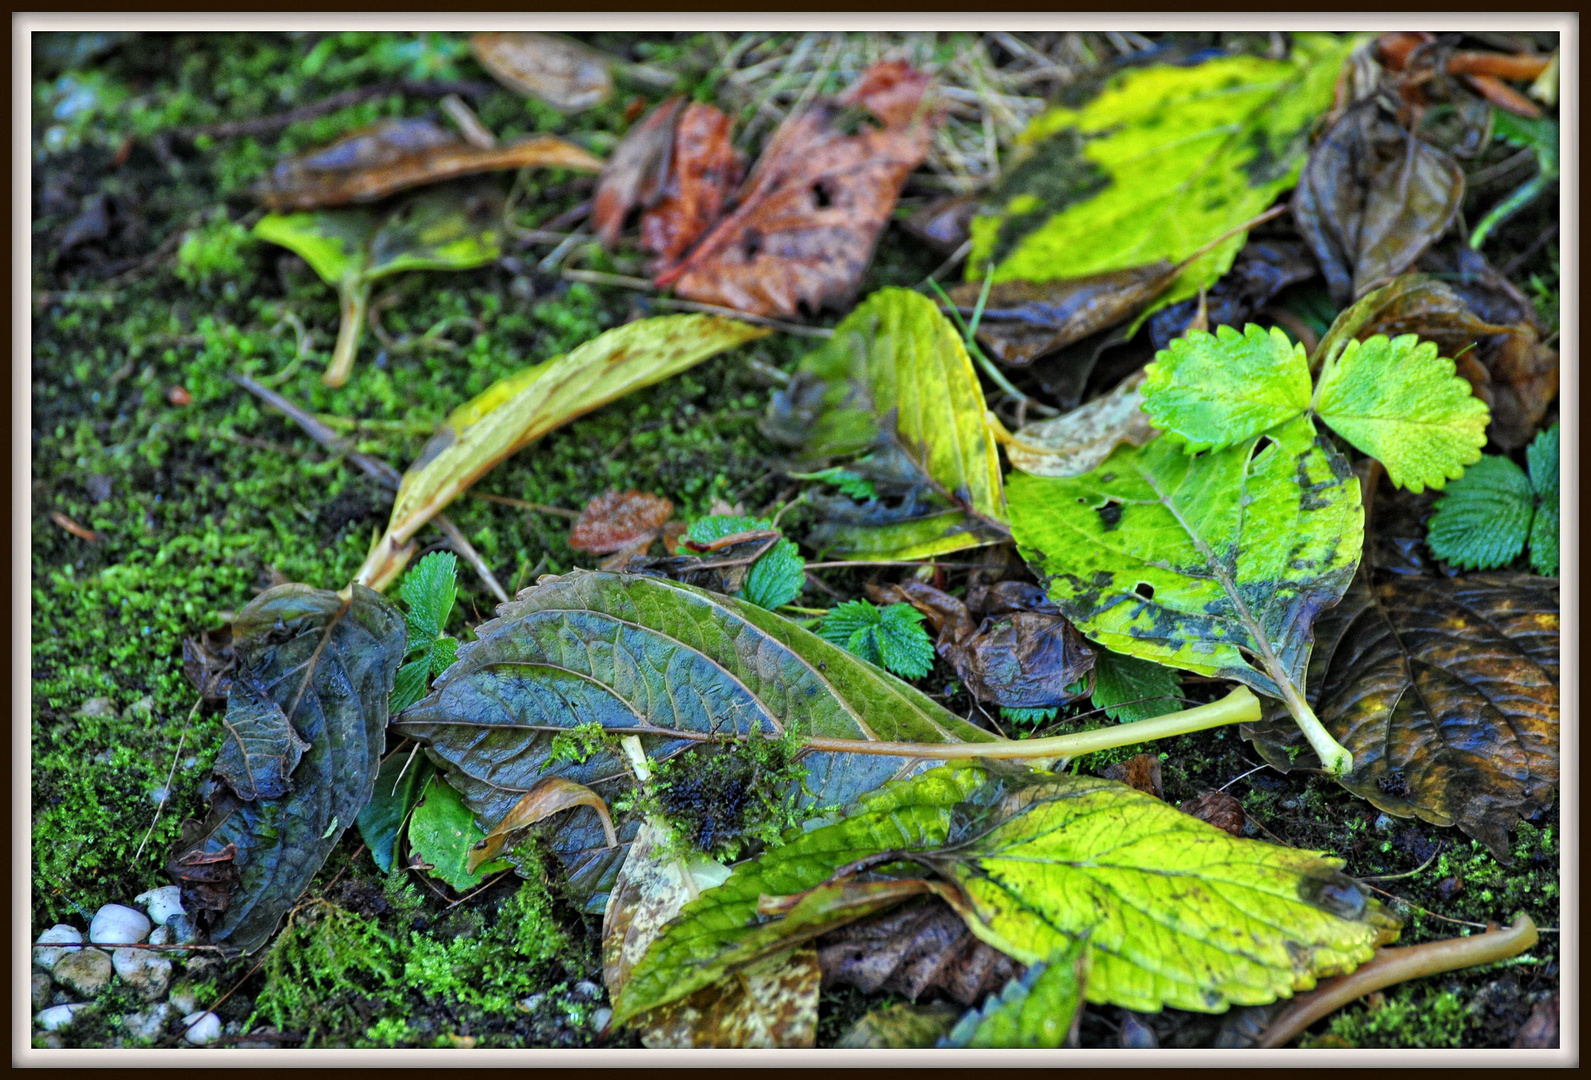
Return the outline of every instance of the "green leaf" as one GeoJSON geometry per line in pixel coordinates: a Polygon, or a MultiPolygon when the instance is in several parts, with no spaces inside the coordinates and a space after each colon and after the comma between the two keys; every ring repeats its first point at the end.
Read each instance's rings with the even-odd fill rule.
{"type": "MultiPolygon", "coordinates": [[[[791,602],[800,594],[805,582],[805,564],[796,545],[791,540],[780,538],[753,563],[736,597],[770,610],[791,602]]],[[[737,533],[774,528],[771,519],[755,519],[750,517],[716,515],[694,521],[687,532],[688,539],[700,543],[708,543],[737,533]]]]}
{"type": "Polygon", "coordinates": [[[411,816],[408,834],[411,850],[433,868],[429,872],[461,893],[481,884],[487,876],[510,867],[505,860],[495,860],[482,866],[472,875],[467,868],[470,849],[485,838],[485,833],[477,824],[457,792],[436,775],[411,816]]]}
{"type": "MultiPolygon", "coordinates": [[[[167,870],[183,888],[186,908],[207,926],[212,940],[252,951],[266,942],[370,798],[383,749],[393,677],[404,648],[404,623],[396,607],[372,591],[355,584],[347,601],[335,593],[291,583],[265,591],[248,604],[233,623],[234,649],[252,685],[264,691],[307,747],[290,774],[290,787],[279,797],[268,797],[257,787],[254,798],[244,798],[227,783],[219,784],[207,819],[186,829],[167,870]]],[[[229,700],[229,717],[242,702],[229,700]]]]}
{"type": "MultiPolygon", "coordinates": [[[[990,261],[995,263],[994,280],[1050,281],[1145,265],[1163,259],[1176,262],[1267,208],[1298,180],[1314,121],[1331,106],[1339,68],[1357,42],[1351,37],[1299,33],[1287,61],[1238,55],[1191,66],[1156,65],[1129,69],[1112,78],[1099,96],[1079,109],[1059,108],[1037,116],[1020,138],[1007,183],[993,193],[1000,209],[973,220],[966,280],[981,280],[990,261]],[[1066,184],[1066,176],[1091,170],[1098,182],[1066,184]],[[1044,167],[1021,177],[1024,151],[1044,167]]],[[[1245,239],[1239,234],[1189,265],[1155,307],[1194,295],[1226,271],[1245,239]]]]}
{"type": "MultiPolygon", "coordinates": [[[[674,758],[717,737],[751,734],[922,742],[986,742],[995,737],[953,715],[921,693],[780,616],[748,603],[648,576],[575,571],[527,591],[480,627],[427,697],[395,720],[395,731],[423,740],[482,822],[498,822],[540,779],[553,774],[590,787],[612,806],[633,788],[628,765],[618,751],[605,746],[579,763],[554,752],[555,736],[593,722],[614,735],[637,735],[653,761],[674,758]]],[[[808,747],[796,754],[807,775],[791,787],[803,808],[842,805],[889,780],[925,767],[906,758],[827,752],[808,747]]],[[[608,849],[595,813],[581,808],[546,839],[569,866],[572,893],[588,898],[608,887],[624,849],[608,849]]],[[[638,823],[618,821],[621,843],[627,845],[638,823]]]]}
{"type": "Polygon", "coordinates": [[[372,211],[361,209],[345,209],[285,214],[268,214],[254,225],[253,233],[259,239],[285,247],[304,259],[324,282],[335,287],[346,281],[362,277],[368,263],[368,243],[379,227],[380,217],[372,211]]]}
{"type": "Polygon", "coordinates": [[[436,640],[431,652],[431,673],[433,677],[440,674],[455,661],[459,642],[451,636],[442,636],[436,640]]]}
{"type": "Polygon", "coordinates": [[[835,466],[814,472],[806,473],[790,473],[791,478],[819,481],[837,486],[844,495],[857,500],[868,500],[876,497],[876,491],[872,482],[856,472],[839,466],[835,466]]]}
{"type": "Polygon", "coordinates": [[[1494,107],[1492,114],[1494,137],[1515,146],[1530,149],[1536,158],[1538,172],[1488,211],[1471,233],[1468,246],[1478,251],[1491,230],[1536,198],[1559,176],[1560,166],[1558,121],[1550,117],[1524,118],[1494,107]]]}
{"type": "Polygon", "coordinates": [[[1310,407],[1311,385],[1307,358],[1302,345],[1293,345],[1280,329],[1265,331],[1251,323],[1242,334],[1228,326],[1218,327],[1215,335],[1195,330],[1174,341],[1148,365],[1142,389],[1143,409],[1155,426],[1172,432],[1186,441],[1188,452],[1226,448],[1260,434],[1303,413],[1310,407]]]}
{"type": "Polygon", "coordinates": [[[992,995],[982,1008],[970,1010],[941,1041],[939,1046],[953,1048],[1010,1048],[1055,1049],[1064,1046],[1082,1007],[1088,954],[1084,940],[1074,939],[1048,961],[1031,965],[1023,975],[1012,979],[998,995],[992,995]]]}
{"type": "Polygon", "coordinates": [[[495,181],[470,181],[432,187],[406,199],[384,219],[370,241],[366,280],[373,280],[410,270],[468,270],[495,260],[501,253],[499,226],[502,204],[501,193],[495,181]]]}
{"type": "Polygon", "coordinates": [[[443,632],[456,598],[456,556],[450,552],[432,552],[406,573],[398,591],[406,605],[410,653],[429,647],[443,632]]]}
{"type": "Polygon", "coordinates": [[[1378,334],[1362,342],[1350,341],[1335,361],[1327,361],[1317,386],[1315,408],[1321,419],[1360,450],[1381,461],[1393,483],[1419,494],[1427,485],[1440,490],[1446,481],[1463,475],[1463,467],[1480,459],[1489,412],[1484,402],[1472,394],[1469,382],[1456,374],[1455,361],[1437,355],[1437,345],[1406,334],[1391,340],[1378,334]]]}
{"type": "Polygon", "coordinates": [[[1467,569],[1492,569],[1512,563],[1522,552],[1530,534],[1534,512],[1532,488],[1524,470],[1507,458],[1487,454],[1458,480],[1451,483],[1436,504],[1436,512],[1429,524],[1426,541],[1432,553],[1447,563],[1467,569]]]}
{"type": "Polygon", "coordinates": [[[438,512],[498,463],[560,425],[637,389],[648,386],[687,369],[730,347],[767,335],[768,331],[737,320],[691,313],[639,320],[606,332],[569,353],[509,375],[451,414],[403,477],[385,536],[374,548],[355,579],[379,589],[402,568],[409,539],[438,512]]]}
{"type": "Polygon", "coordinates": [[[894,603],[881,609],[865,600],[851,600],[836,606],[815,630],[818,635],[867,661],[884,667],[895,674],[907,678],[922,678],[932,669],[935,653],[927,633],[920,624],[925,616],[907,603],[894,603]]]}
{"type": "Polygon", "coordinates": [[[395,856],[397,840],[407,818],[435,773],[434,768],[427,757],[412,745],[395,751],[386,758],[377,775],[371,799],[358,814],[357,823],[361,836],[377,867],[384,873],[390,873],[395,856]]]}
{"type": "Polygon", "coordinates": [[[779,437],[800,443],[810,458],[867,454],[849,467],[883,490],[886,480],[915,495],[899,513],[885,514],[877,501],[857,511],[848,500],[838,499],[854,512],[841,513],[810,537],[813,545],[844,558],[914,559],[993,542],[1004,516],[1000,466],[995,442],[985,426],[983,391],[960,335],[930,299],[909,290],[888,287],[871,295],[836,327],[833,339],[800,362],[793,387],[813,387],[817,404],[812,418],[790,418],[798,405],[788,392],[776,395],[770,406],[770,427],[785,429],[779,437]]]}
{"type": "Polygon", "coordinates": [[[1525,451],[1536,502],[1530,537],[1531,566],[1539,573],[1548,576],[1557,576],[1559,568],[1559,423],[1554,423],[1551,427],[1539,433],[1525,451]]]}
{"type": "Polygon", "coordinates": [[[1397,923],[1340,871],[1341,861],[1229,835],[1125,785],[1095,778],[1016,773],[986,782],[981,769],[942,768],[878,792],[842,821],[792,837],[791,842],[735,869],[729,880],[686,907],[637,966],[613,1006],[619,1023],[736,971],[737,965],[775,955],[782,931],[788,949],[811,933],[812,901],[849,889],[861,894],[909,896],[913,878],[823,883],[848,864],[868,858],[874,875],[931,867],[935,878],[914,884],[948,898],[978,938],[1031,965],[1086,942],[1089,968],[1087,1000],[1146,1011],[1169,1005],[1204,1012],[1273,1001],[1368,960],[1397,923]],[[802,895],[784,919],[809,918],[784,932],[781,922],[758,916],[759,899],[802,895]]]}
{"type": "Polygon", "coordinates": [[[1093,707],[1102,709],[1113,720],[1123,723],[1135,722],[1175,712],[1181,708],[1181,681],[1178,672],[1173,668],[1119,653],[1101,652],[1095,660],[1095,683],[1092,699],[1093,707]]]}
{"type": "Polygon", "coordinates": [[[394,713],[399,712],[423,697],[432,674],[432,652],[428,649],[417,658],[403,664],[398,670],[394,682],[390,708],[394,713]]]}

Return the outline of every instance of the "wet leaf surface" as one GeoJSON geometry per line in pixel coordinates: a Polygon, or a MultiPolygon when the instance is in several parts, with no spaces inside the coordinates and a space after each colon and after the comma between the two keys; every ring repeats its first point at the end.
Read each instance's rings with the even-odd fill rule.
{"type": "MultiPolygon", "coordinates": [[[[291,736],[308,745],[290,774],[290,788],[279,797],[241,798],[222,778],[205,821],[187,823],[168,868],[192,912],[206,925],[213,940],[251,951],[263,945],[371,796],[384,742],[388,699],[405,640],[404,623],[396,608],[371,591],[354,585],[351,600],[300,585],[283,585],[259,595],[234,621],[234,645],[240,661],[240,679],[270,700],[291,725],[291,736]]],[[[229,715],[246,703],[229,699],[229,715]]]]}
{"type": "Polygon", "coordinates": [[[1464,174],[1451,155],[1411,134],[1388,116],[1373,97],[1350,108],[1313,147],[1293,201],[1295,223],[1313,251],[1337,302],[1343,305],[1412,267],[1419,256],[1451,226],[1463,203],[1464,174]]]}
{"type": "Polygon", "coordinates": [[[936,118],[924,101],[931,78],[902,61],[886,61],[872,66],[838,99],[819,99],[783,123],[770,139],[739,195],[737,208],[713,228],[679,266],[658,278],[658,285],[671,286],[679,296],[765,316],[815,315],[824,305],[850,302],[907,175],[921,163],[929,147],[936,118]]]}
{"type": "Polygon", "coordinates": [[[406,189],[423,186],[478,173],[504,171],[528,167],[559,168],[595,173],[602,169],[602,161],[569,141],[547,135],[530,136],[489,149],[477,147],[431,120],[422,118],[387,121],[350,135],[330,145],[280,163],[258,183],[253,194],[269,210],[281,212],[368,203],[406,189]]]}
{"type": "MultiPolygon", "coordinates": [[[[1500,862],[1510,861],[1509,836],[1516,822],[1553,803],[1559,775],[1559,605],[1557,581],[1524,575],[1480,574],[1448,579],[1378,573],[1365,569],[1339,604],[1316,621],[1317,645],[1310,667],[1310,694],[1322,723],[1355,755],[1354,770],[1340,782],[1387,813],[1457,827],[1486,844],[1500,862]]],[[[1314,767],[1314,760],[1271,709],[1264,721],[1244,729],[1266,761],[1279,770],[1314,767]]]]}
{"type": "Polygon", "coordinates": [[[478,32],[470,36],[471,50],[482,65],[501,83],[563,112],[577,112],[601,103],[611,96],[613,84],[609,68],[611,59],[577,41],[557,35],[532,32],[478,32]]]}
{"type": "Polygon", "coordinates": [[[584,805],[595,810],[602,824],[606,842],[612,847],[619,846],[606,803],[590,789],[559,777],[547,777],[522,798],[503,819],[494,824],[482,840],[470,849],[466,866],[467,872],[476,873],[481,865],[495,858],[516,834],[558,813],[584,805]]]}
{"type": "Polygon", "coordinates": [[[593,499],[583,508],[570,533],[568,542],[571,549],[596,554],[609,554],[620,551],[661,535],[661,528],[673,515],[673,504],[666,498],[633,490],[625,492],[610,491],[593,499]]]}
{"type": "MultiPolygon", "coordinates": [[[[993,737],[947,712],[919,692],[770,612],[749,604],[643,576],[576,572],[526,592],[477,629],[477,641],[460,648],[458,662],[438,679],[430,696],[404,713],[395,728],[424,742],[480,821],[497,821],[546,776],[559,776],[590,788],[610,803],[633,785],[627,768],[612,750],[601,750],[580,763],[554,756],[553,736],[583,724],[596,723],[612,733],[639,735],[652,761],[672,759],[720,734],[777,736],[792,730],[808,736],[909,741],[984,741],[993,737]]],[[[808,771],[799,798],[802,805],[840,805],[892,778],[924,768],[921,761],[881,756],[825,753],[808,749],[799,756],[808,771]]],[[[595,812],[582,808],[543,837],[569,868],[569,890],[582,900],[609,888],[625,850],[608,848],[595,812]]],[[[620,841],[627,847],[638,825],[633,819],[619,824],[620,841]]]]}

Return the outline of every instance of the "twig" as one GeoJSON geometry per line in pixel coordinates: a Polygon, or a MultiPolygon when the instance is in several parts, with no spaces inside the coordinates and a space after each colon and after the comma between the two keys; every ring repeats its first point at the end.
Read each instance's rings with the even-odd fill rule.
{"type": "Polygon", "coordinates": [[[398,94],[420,97],[441,97],[447,95],[457,95],[461,97],[482,97],[496,89],[491,83],[470,82],[414,80],[398,80],[352,89],[304,106],[273,115],[192,128],[179,129],[171,134],[191,141],[201,136],[221,139],[247,135],[272,134],[300,121],[313,119],[368,100],[398,94]]]}
{"type": "MultiPolygon", "coordinates": [[[[563,269],[560,276],[566,280],[592,284],[615,286],[640,291],[655,292],[656,288],[649,279],[591,271],[574,269],[563,269]]],[[[553,259],[549,254],[548,259],[553,259]]]]}
{"type": "Polygon", "coordinates": [[[941,567],[951,569],[1001,569],[1007,564],[999,563],[963,563],[922,560],[836,560],[821,562],[808,562],[804,565],[806,570],[879,566],[941,567]]]}
{"type": "Polygon", "coordinates": [[[578,519],[581,515],[579,511],[537,503],[511,497],[496,495],[472,490],[468,492],[473,496],[484,500],[511,506],[522,509],[574,519],[578,519]]]}
{"type": "Polygon", "coordinates": [[[1446,844],[1440,844],[1427,860],[1413,870],[1395,874],[1360,876],[1355,879],[1361,882],[1378,881],[1388,881],[1411,877],[1420,873],[1430,866],[1445,849],[1446,844]]]}
{"type": "Polygon", "coordinates": [[[510,598],[495,577],[485,560],[453,522],[445,514],[439,513],[432,518],[432,523],[444,534],[453,550],[463,558],[472,568],[491,593],[502,603],[508,603],[510,598]]]}
{"type": "Polygon", "coordinates": [[[136,864],[153,832],[170,797],[170,790],[176,768],[181,756],[187,732],[203,701],[202,693],[196,700],[189,714],[186,722],[179,736],[179,743],[173,758],[161,799],[153,819],[135,854],[133,863],[136,864]]]}

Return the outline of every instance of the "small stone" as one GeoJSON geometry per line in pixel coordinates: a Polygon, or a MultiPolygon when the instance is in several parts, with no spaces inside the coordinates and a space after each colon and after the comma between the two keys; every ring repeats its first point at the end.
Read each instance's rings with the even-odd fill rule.
{"type": "Polygon", "coordinates": [[[77,1011],[85,1008],[85,1004],[63,1004],[50,1007],[37,1014],[35,1021],[45,1031],[52,1032],[66,1027],[70,1025],[77,1011]]]}
{"type": "Polygon", "coordinates": [[[525,997],[517,1002],[516,1006],[520,1011],[528,1013],[533,1012],[539,1007],[546,997],[545,993],[538,993],[525,997]]]}
{"type": "Polygon", "coordinates": [[[169,995],[169,1001],[178,1011],[186,1014],[195,1012],[197,1008],[197,995],[193,984],[189,982],[182,982],[173,987],[169,995]]]}
{"type": "Polygon", "coordinates": [[[102,697],[95,697],[85,701],[77,714],[84,717],[100,717],[107,718],[116,716],[116,707],[113,699],[102,697]]]}
{"type": "Polygon", "coordinates": [[[172,931],[176,944],[192,944],[197,942],[199,938],[199,932],[191,916],[184,912],[171,915],[165,925],[172,931]]]}
{"type": "Polygon", "coordinates": [[[53,986],[49,973],[36,971],[32,973],[31,996],[32,1007],[36,1010],[40,1010],[48,1005],[53,986]]]}
{"type": "Polygon", "coordinates": [[[613,1010],[607,1007],[603,1007],[598,1009],[593,1013],[590,1021],[593,1028],[598,1031],[602,1031],[607,1027],[613,1016],[613,1010]]]}
{"type": "Polygon", "coordinates": [[[149,917],[156,926],[165,926],[172,915],[185,913],[181,898],[180,886],[170,885],[149,890],[135,897],[135,902],[144,906],[148,913],[149,917]]]}
{"type": "Polygon", "coordinates": [[[1118,1046],[1128,1049],[1157,1049],[1159,1045],[1158,1039],[1154,1031],[1139,1014],[1123,1009],[1120,1029],[1118,1033],[1118,1046]]]}
{"type": "Polygon", "coordinates": [[[175,1011],[169,1002],[160,1002],[147,1009],[127,1015],[122,1022],[124,1031],[132,1038],[146,1042],[154,1041],[164,1034],[175,1011]]]}
{"type": "Polygon", "coordinates": [[[589,980],[581,980],[574,985],[572,989],[575,994],[589,1000],[595,1000],[601,995],[601,987],[589,980]]]}
{"type": "Polygon", "coordinates": [[[172,929],[169,925],[159,925],[151,933],[149,939],[149,944],[158,946],[171,944],[174,933],[172,929]]]}
{"type": "Polygon", "coordinates": [[[163,996],[171,983],[173,968],[170,960],[148,949],[119,948],[112,953],[113,968],[118,976],[149,1000],[157,999],[163,996]]]}
{"type": "Polygon", "coordinates": [[[214,1012],[195,1012],[183,1016],[184,1039],[191,1044],[197,1046],[204,1046],[218,1039],[222,1033],[222,1022],[214,1012]]]}
{"type": "Polygon", "coordinates": [[[65,1048],[66,1044],[64,1040],[59,1034],[53,1032],[44,1036],[42,1041],[45,1049],[61,1049],[65,1048]]]}
{"type": "Polygon", "coordinates": [[[52,970],[63,956],[77,951],[83,940],[82,932],[76,928],[66,924],[56,924],[39,935],[33,950],[33,963],[46,970],[52,970]]]}
{"type": "Polygon", "coordinates": [[[133,908],[118,904],[107,904],[96,912],[89,929],[89,940],[96,944],[123,945],[143,942],[148,935],[151,928],[150,920],[142,913],[133,908]]]}
{"type": "Polygon", "coordinates": [[[152,696],[145,695],[124,709],[122,715],[123,719],[140,718],[147,718],[153,714],[155,702],[152,696]]]}
{"type": "Polygon", "coordinates": [[[1395,827],[1395,821],[1391,816],[1385,813],[1380,813],[1373,823],[1374,830],[1378,833],[1387,834],[1392,832],[1395,827]]]}
{"type": "Polygon", "coordinates": [[[54,978],[79,996],[87,998],[97,995],[110,981],[113,975],[113,966],[110,956],[99,949],[86,948],[61,958],[53,970],[54,978]]]}

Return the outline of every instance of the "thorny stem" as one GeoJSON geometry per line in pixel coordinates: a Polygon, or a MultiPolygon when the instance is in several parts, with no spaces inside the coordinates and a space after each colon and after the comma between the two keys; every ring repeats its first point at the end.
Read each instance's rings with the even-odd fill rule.
{"type": "Polygon", "coordinates": [[[941,760],[980,758],[1011,760],[1052,759],[1070,757],[1242,722],[1257,722],[1262,715],[1258,698],[1245,687],[1238,687],[1218,701],[1156,718],[1091,731],[1040,739],[1011,740],[971,743],[903,743],[832,739],[808,739],[804,745],[816,750],[941,760]]]}
{"type": "Polygon", "coordinates": [[[1415,946],[1379,950],[1372,960],[1351,973],[1328,980],[1309,993],[1299,995],[1273,1021],[1257,1044],[1257,1048],[1280,1048],[1302,1033],[1309,1025],[1370,992],[1411,979],[1499,961],[1520,954],[1537,942],[1537,930],[1529,916],[1522,913],[1506,931],[1500,929],[1468,937],[1446,939],[1415,946]]]}
{"type": "Polygon", "coordinates": [[[323,382],[329,387],[339,387],[345,384],[350,374],[364,326],[372,287],[368,282],[359,281],[344,284],[339,290],[341,303],[341,322],[331,364],[323,376],[323,382]]]}

